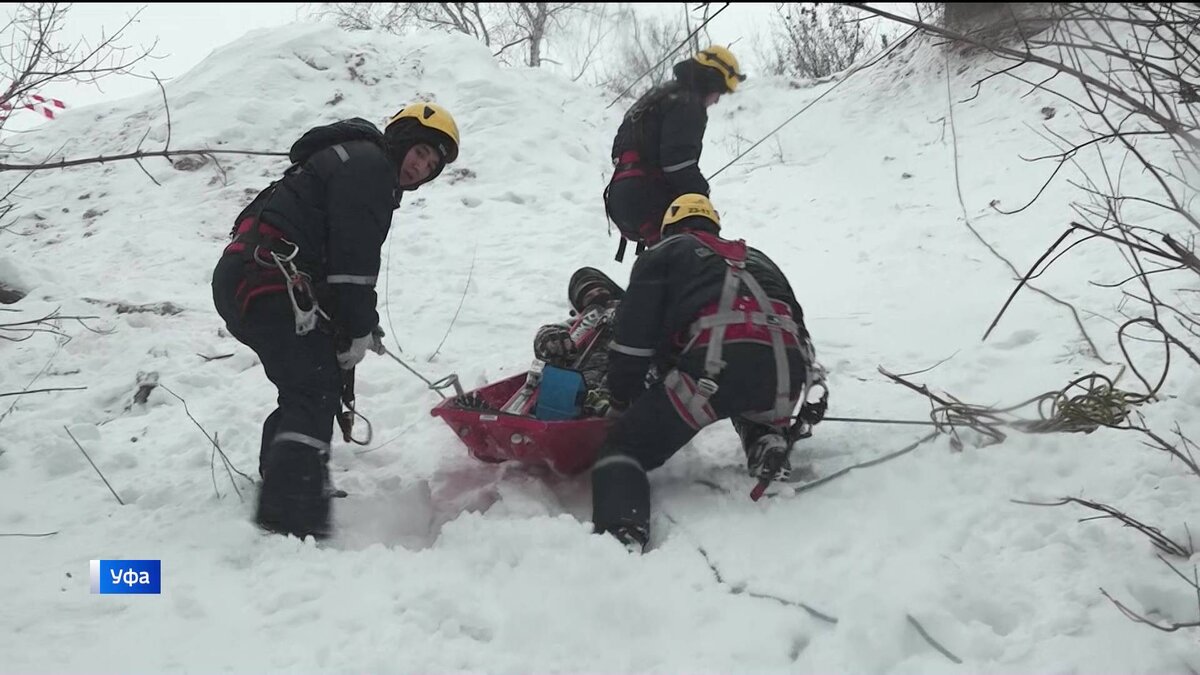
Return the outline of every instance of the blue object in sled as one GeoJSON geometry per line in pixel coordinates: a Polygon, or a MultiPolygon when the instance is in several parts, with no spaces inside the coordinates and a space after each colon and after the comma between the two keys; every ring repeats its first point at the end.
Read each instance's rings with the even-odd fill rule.
{"type": "Polygon", "coordinates": [[[581,405],[586,386],[582,374],[577,371],[546,365],[542,373],[534,415],[537,419],[545,421],[557,421],[577,419],[581,413],[581,405]]]}

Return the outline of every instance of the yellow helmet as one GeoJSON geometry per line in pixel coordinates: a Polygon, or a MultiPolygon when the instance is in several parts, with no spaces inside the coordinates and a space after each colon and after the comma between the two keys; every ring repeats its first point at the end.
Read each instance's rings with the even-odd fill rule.
{"type": "Polygon", "coordinates": [[[674,200],[665,212],[660,232],[664,230],[669,226],[679,222],[687,218],[695,216],[706,218],[720,228],[720,219],[719,214],[706,196],[697,193],[683,194],[674,200]]]}
{"type": "Polygon", "coordinates": [[[438,104],[427,102],[417,102],[407,106],[390,118],[385,129],[385,134],[389,136],[402,136],[433,145],[440,154],[446,164],[453,163],[458,157],[460,136],[455,120],[447,110],[438,104]]]}
{"type": "Polygon", "coordinates": [[[731,51],[724,47],[716,45],[712,45],[699,52],[692,58],[703,66],[717,70],[723,78],[726,88],[729,93],[736,91],[739,83],[745,80],[746,76],[740,72],[740,67],[738,61],[731,51]]]}

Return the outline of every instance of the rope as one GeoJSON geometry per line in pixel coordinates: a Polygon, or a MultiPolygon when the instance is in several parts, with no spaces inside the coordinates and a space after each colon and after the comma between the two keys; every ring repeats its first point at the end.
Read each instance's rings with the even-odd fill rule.
{"type": "Polygon", "coordinates": [[[606,108],[606,110],[610,108],[622,98],[639,82],[647,75],[655,70],[683,47],[687,45],[698,32],[730,6],[731,2],[727,2],[711,16],[706,19],[694,30],[678,45],[647,70],[640,75],[614,98],[606,108]]]}
{"type": "Polygon", "coordinates": [[[1008,407],[998,408],[965,403],[951,396],[949,400],[936,396],[923,386],[917,387],[881,369],[888,377],[929,397],[935,404],[930,413],[931,422],[937,430],[950,436],[952,447],[960,451],[964,445],[958,435],[958,428],[971,429],[989,439],[986,445],[1003,442],[1007,437],[1002,428],[1006,427],[1027,433],[1089,433],[1101,427],[1118,427],[1127,420],[1133,406],[1149,401],[1153,394],[1142,395],[1117,388],[1113,380],[1101,374],[1094,373],[1074,379],[1060,390],[1047,392],[1008,407]],[[1035,406],[1036,418],[1021,418],[1013,413],[1031,406],[1035,406]]]}
{"type": "Polygon", "coordinates": [[[858,72],[874,65],[910,39],[918,31],[914,29],[875,58],[868,62],[857,66],[831,87],[806,105],[758,141],[705,179],[711,182],[719,174],[756,148],[800,115],[836,89],[858,72]]]}
{"type": "Polygon", "coordinates": [[[440,390],[453,386],[459,396],[463,394],[457,374],[452,374],[435,382],[428,379],[399,358],[384,346],[382,349],[382,353],[390,357],[427,385],[429,389],[433,390],[444,399],[448,397],[440,390]]]}
{"type": "Polygon", "coordinates": [[[833,417],[827,416],[822,418],[822,422],[841,422],[867,424],[908,425],[931,426],[935,422],[923,420],[900,420],[886,419],[866,418],[844,417],[833,417]]]}
{"type": "Polygon", "coordinates": [[[338,422],[342,430],[344,441],[363,446],[369,445],[373,437],[373,426],[369,419],[357,411],[355,403],[342,401],[346,408],[344,412],[340,413],[338,417],[338,422]],[[353,420],[354,416],[360,419],[368,426],[365,440],[359,440],[353,437],[352,429],[354,424],[353,420]]]}

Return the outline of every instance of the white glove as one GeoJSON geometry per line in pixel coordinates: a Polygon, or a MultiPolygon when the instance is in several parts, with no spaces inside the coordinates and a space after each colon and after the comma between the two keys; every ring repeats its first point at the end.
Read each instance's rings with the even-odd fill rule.
{"type": "Polygon", "coordinates": [[[343,370],[349,370],[354,368],[364,357],[368,349],[380,354],[382,347],[381,339],[373,333],[353,339],[347,350],[337,354],[338,366],[343,370]]]}

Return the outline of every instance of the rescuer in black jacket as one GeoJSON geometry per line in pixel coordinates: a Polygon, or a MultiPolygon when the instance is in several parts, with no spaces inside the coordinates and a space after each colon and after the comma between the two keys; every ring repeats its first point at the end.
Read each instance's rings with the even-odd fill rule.
{"type": "Polygon", "coordinates": [[[406,107],[390,119],[383,132],[364,119],[356,118],[310,129],[290,148],[291,167],[237,216],[230,243],[217,264],[213,278],[214,304],[231,334],[258,354],[267,376],[278,388],[278,406],[264,421],[260,451],[261,487],[256,518],[262,528],[280,533],[323,538],[329,534],[328,455],[344,374],[351,373],[368,349],[380,350],[375,284],[380,270],[380,253],[402,194],[436,178],[459,153],[459,131],[449,112],[435,104],[421,102],[406,107]]]}
{"type": "Polygon", "coordinates": [[[627,112],[615,136],[611,153],[614,173],[604,196],[607,214],[620,230],[623,236],[616,260],[623,258],[626,239],[638,242],[637,252],[658,241],[663,213],[675,198],[692,192],[709,196],[709,186],[699,167],[707,119],[707,108],[717,102],[721,95],[734,92],[745,79],[733,54],[722,46],[711,46],[673,67],[675,79],[644,94],[627,112]]]}
{"type": "MultiPolygon", "coordinates": [[[[676,199],[663,215],[662,241],[638,257],[615,319],[615,335],[609,347],[608,384],[613,408],[622,410],[593,466],[593,522],[597,532],[608,532],[636,551],[643,549],[649,540],[650,496],[646,472],[662,465],[704,427],[729,416],[742,439],[751,475],[763,481],[784,479],[790,471],[788,455],[798,435],[792,422],[793,410],[809,388],[824,382],[799,303],[782,271],[764,254],[740,241],[721,240],[719,216],[705,196],[693,193],[676,199]],[[664,376],[647,389],[645,382],[652,363],[664,376]]],[[[810,427],[824,415],[824,397],[817,405],[801,407],[801,418],[810,427]]]]}

